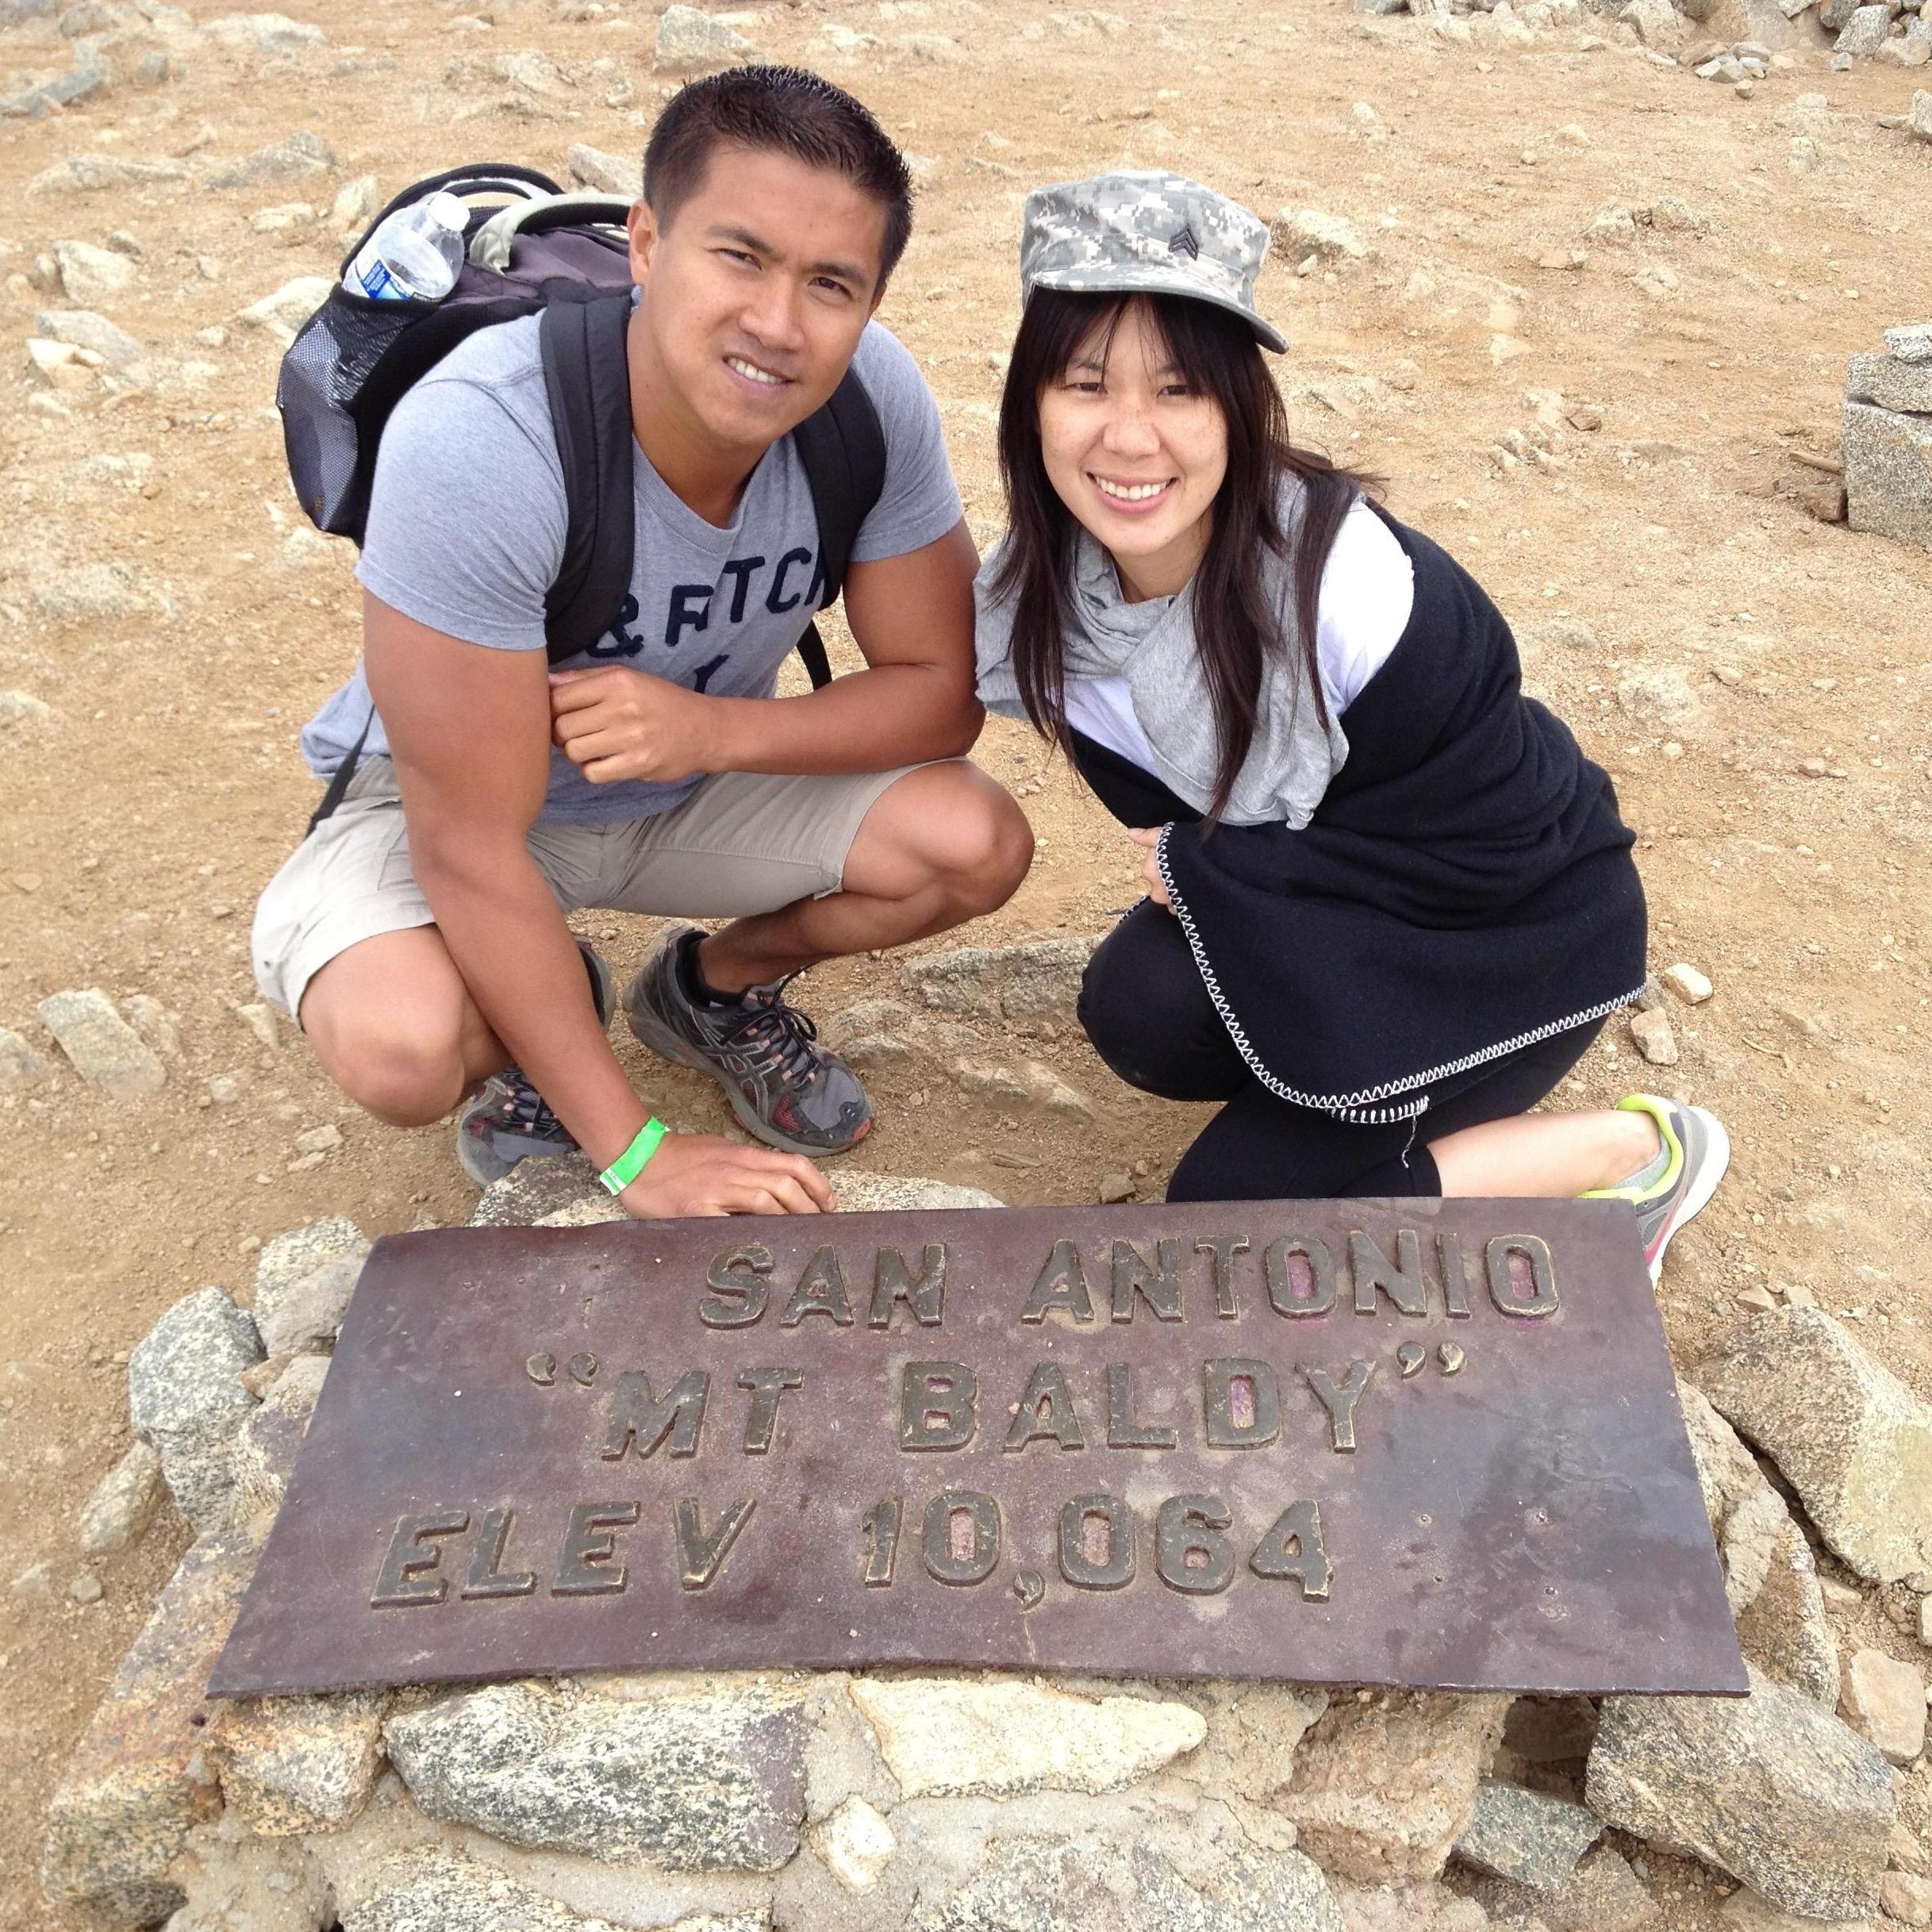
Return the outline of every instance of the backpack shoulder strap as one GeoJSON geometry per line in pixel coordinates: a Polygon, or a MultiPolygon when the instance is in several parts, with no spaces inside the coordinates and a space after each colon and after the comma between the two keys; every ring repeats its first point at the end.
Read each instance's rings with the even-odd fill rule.
{"type": "MultiPolygon", "coordinates": [[[[855,371],[849,367],[831,399],[793,432],[812,495],[819,529],[824,609],[839,594],[858,532],[883,491],[886,455],[885,436],[875,406],[855,371]]],[[[816,688],[832,681],[822,640],[814,624],[797,646],[816,688]]]]}
{"type": "Polygon", "coordinates": [[[585,651],[616,621],[629,590],[634,558],[635,526],[632,436],[625,337],[632,302],[628,291],[586,300],[551,301],[543,310],[539,333],[551,415],[567,493],[567,531],[563,563],[545,599],[548,655],[553,664],[585,651]]]}

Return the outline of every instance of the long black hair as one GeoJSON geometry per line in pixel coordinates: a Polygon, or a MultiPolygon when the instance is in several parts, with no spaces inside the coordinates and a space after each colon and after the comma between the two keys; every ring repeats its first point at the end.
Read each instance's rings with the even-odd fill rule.
{"type": "Polygon", "coordinates": [[[1144,303],[1172,363],[1192,390],[1217,404],[1227,424],[1227,471],[1212,508],[1212,530],[1204,557],[1186,590],[1216,725],[1220,756],[1208,820],[1218,823],[1258,728],[1264,665],[1285,648],[1281,628],[1265,587],[1267,559],[1288,556],[1300,646],[1319,717],[1328,723],[1317,660],[1316,628],[1320,578],[1333,541],[1364,482],[1322,455],[1291,444],[1285,409],[1252,331],[1239,317],[1210,304],[1179,296],[1072,293],[1037,288],[1025,307],[1008,370],[998,426],[999,465],[1008,518],[1008,546],[992,590],[1013,605],[1011,659],[1022,704],[1035,728],[1072,757],[1065,704],[1064,635],[1070,617],[1076,520],[1054,490],[1045,470],[1039,427],[1041,396],[1090,342],[1104,359],[1122,316],[1134,302],[1144,303]],[[1289,474],[1300,479],[1304,499],[1292,537],[1281,522],[1281,483],[1289,474]]]}

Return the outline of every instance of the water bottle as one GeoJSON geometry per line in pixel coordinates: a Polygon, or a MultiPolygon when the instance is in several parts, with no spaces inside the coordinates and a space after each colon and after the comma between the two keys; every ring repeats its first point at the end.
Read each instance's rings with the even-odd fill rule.
{"type": "Polygon", "coordinates": [[[343,286],[349,293],[373,299],[440,300],[452,290],[464,259],[467,211],[463,202],[453,194],[440,192],[390,214],[374,230],[344,274],[343,286]]]}

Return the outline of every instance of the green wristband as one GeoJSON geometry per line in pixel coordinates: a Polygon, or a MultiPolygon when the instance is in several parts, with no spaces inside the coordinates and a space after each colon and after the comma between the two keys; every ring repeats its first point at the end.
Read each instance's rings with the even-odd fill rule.
{"type": "Polygon", "coordinates": [[[654,1116],[647,1122],[625,1150],[599,1176],[601,1184],[613,1196],[620,1195],[636,1178],[655,1152],[667,1131],[665,1123],[654,1116]]]}

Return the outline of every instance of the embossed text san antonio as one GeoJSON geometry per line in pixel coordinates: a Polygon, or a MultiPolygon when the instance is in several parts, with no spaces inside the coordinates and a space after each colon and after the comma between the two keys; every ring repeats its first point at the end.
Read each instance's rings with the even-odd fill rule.
{"type": "Polygon", "coordinates": [[[227,1695],[621,1669],[901,1662],[1578,1692],[1742,1691],[1745,1680],[1654,1304],[1627,1210],[1588,1202],[1329,1202],[886,1215],[412,1234],[378,1243],[357,1291],[282,1510],[210,1689],[227,1695]]]}

